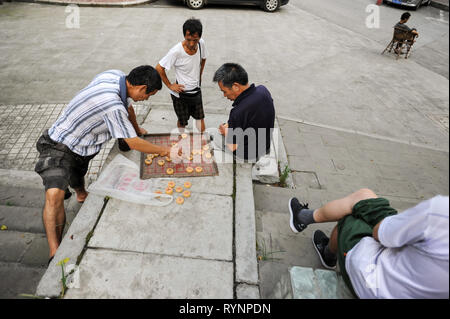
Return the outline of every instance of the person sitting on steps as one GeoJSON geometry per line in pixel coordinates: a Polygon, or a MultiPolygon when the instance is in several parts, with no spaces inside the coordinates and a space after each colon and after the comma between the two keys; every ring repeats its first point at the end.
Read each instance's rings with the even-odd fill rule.
{"type": "Polygon", "coordinates": [[[308,204],[301,204],[295,196],[289,200],[290,228],[295,233],[302,232],[307,226],[313,223],[338,222],[328,238],[321,230],[316,230],[312,237],[313,245],[319,256],[323,266],[328,269],[336,269],[337,262],[344,281],[357,298],[434,298],[449,298],[449,197],[438,195],[398,214],[390,205],[389,201],[384,198],[379,198],[371,189],[361,189],[343,198],[332,201],[317,209],[309,209],[308,204]]]}

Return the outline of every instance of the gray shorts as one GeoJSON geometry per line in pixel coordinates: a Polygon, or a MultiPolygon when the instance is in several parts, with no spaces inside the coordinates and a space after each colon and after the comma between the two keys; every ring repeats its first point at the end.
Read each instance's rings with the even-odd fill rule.
{"type": "Polygon", "coordinates": [[[65,145],[51,140],[46,130],[37,142],[36,146],[39,153],[39,158],[35,166],[35,171],[41,176],[46,191],[51,188],[57,188],[65,191],[69,186],[73,188],[79,188],[84,187],[84,177],[88,170],[89,161],[98,154],[84,157],[74,153],[65,145]]]}

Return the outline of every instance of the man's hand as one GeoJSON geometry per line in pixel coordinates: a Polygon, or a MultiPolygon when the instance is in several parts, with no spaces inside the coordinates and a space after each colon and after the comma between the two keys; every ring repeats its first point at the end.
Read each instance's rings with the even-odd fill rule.
{"type": "Polygon", "coordinates": [[[226,123],[224,123],[220,125],[218,129],[221,135],[226,136],[228,127],[228,124],[226,123]]]}
{"type": "Polygon", "coordinates": [[[179,93],[184,91],[184,85],[180,84],[175,84],[177,83],[171,84],[170,82],[165,71],[165,68],[163,67],[158,63],[155,69],[159,74],[163,83],[171,90],[179,93]]]}
{"type": "Polygon", "coordinates": [[[171,149],[170,147],[165,147],[153,144],[139,137],[136,137],[132,138],[126,138],[124,139],[130,148],[130,149],[150,154],[157,153],[161,156],[169,156],[171,149]]]}
{"type": "Polygon", "coordinates": [[[149,133],[143,128],[139,127],[139,129],[137,133],[138,136],[144,135],[149,133]]]}
{"type": "Polygon", "coordinates": [[[169,156],[170,158],[171,151],[171,147],[162,147],[160,151],[158,152],[160,156],[169,156]]]}
{"type": "Polygon", "coordinates": [[[182,148],[179,146],[172,146],[174,147],[169,147],[170,158],[176,162],[178,162],[182,160],[182,148]]]}
{"type": "Polygon", "coordinates": [[[373,229],[373,235],[372,233],[373,238],[377,241],[379,241],[378,232],[379,228],[381,224],[381,223],[384,219],[382,220],[378,223],[377,223],[373,229]]]}
{"type": "Polygon", "coordinates": [[[169,86],[169,89],[175,92],[179,93],[184,91],[184,85],[175,83],[169,86]]]}

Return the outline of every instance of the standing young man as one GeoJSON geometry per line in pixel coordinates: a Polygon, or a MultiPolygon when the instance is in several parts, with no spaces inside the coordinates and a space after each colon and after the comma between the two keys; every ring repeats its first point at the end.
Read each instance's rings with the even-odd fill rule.
{"type": "Polygon", "coordinates": [[[174,109],[178,119],[177,126],[183,132],[191,115],[196,121],[196,125],[199,131],[203,132],[205,128],[201,89],[201,79],[208,53],[203,39],[201,39],[202,33],[202,25],[199,19],[190,18],[183,25],[183,30],[184,40],[171,48],[167,55],[162,58],[156,68],[164,84],[168,87],[170,91],[174,109]],[[165,70],[175,69],[176,82],[169,81],[165,70]]]}
{"type": "Polygon", "coordinates": [[[127,75],[118,70],[112,70],[106,71],[96,76],[87,87],[82,90],[73,98],[53,125],[38,140],[36,146],[39,153],[39,158],[34,170],[42,177],[45,188],[45,204],[43,212],[43,220],[49,246],[49,252],[50,262],[61,242],[65,223],[64,199],[69,186],[75,190],[78,202],[83,202],[89,194],[85,191],[84,177],[87,172],[90,160],[96,156],[103,145],[113,138],[123,138],[127,145],[132,149],[146,153],[157,153],[164,157],[170,154],[172,148],[157,146],[137,137],[137,133],[146,133],[143,129],[138,126],[132,106],[127,107],[127,98],[137,101],[142,101],[157,93],[162,87],[160,76],[153,67],[146,65],[134,69],[127,75]]]}

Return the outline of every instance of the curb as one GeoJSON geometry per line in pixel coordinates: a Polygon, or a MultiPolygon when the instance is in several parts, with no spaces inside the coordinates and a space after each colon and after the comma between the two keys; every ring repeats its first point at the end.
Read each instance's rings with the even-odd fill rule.
{"type": "Polygon", "coordinates": [[[86,1],[80,0],[16,0],[14,1],[26,2],[55,5],[76,5],[86,7],[127,7],[145,4],[155,2],[158,0],[133,0],[125,1],[111,2],[99,0],[84,0],[86,1]]]}
{"type": "Polygon", "coordinates": [[[431,4],[430,5],[434,7],[448,12],[449,10],[449,5],[448,3],[446,4],[439,2],[435,1],[431,1],[431,4]]]}

